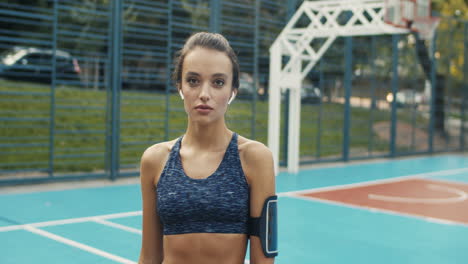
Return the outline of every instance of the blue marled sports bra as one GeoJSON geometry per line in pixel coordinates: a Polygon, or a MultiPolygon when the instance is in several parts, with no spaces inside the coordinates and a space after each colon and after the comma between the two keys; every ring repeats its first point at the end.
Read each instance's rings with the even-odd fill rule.
{"type": "Polygon", "coordinates": [[[187,176],[183,169],[180,157],[181,136],[171,150],[170,155],[156,187],[157,195],[157,211],[162,222],[164,235],[192,233],[235,233],[248,234],[249,204],[249,187],[242,169],[238,151],[237,134],[234,133],[222,160],[216,171],[206,179],[194,179],[187,176]]]}

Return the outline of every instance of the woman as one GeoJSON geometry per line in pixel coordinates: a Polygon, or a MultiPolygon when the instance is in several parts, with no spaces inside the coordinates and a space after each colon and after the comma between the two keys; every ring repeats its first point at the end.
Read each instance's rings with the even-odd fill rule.
{"type": "Polygon", "coordinates": [[[186,133],[177,139],[153,145],[146,150],[142,156],[140,169],[143,206],[143,224],[142,245],[139,264],[153,263],[176,264],[195,263],[212,264],[237,264],[244,263],[248,239],[250,238],[250,263],[274,263],[274,255],[269,254],[269,237],[261,239],[258,234],[250,236],[252,229],[262,228],[258,225],[250,228],[248,224],[265,221],[265,217],[261,219],[252,219],[261,216],[267,199],[275,194],[275,180],[272,154],[263,144],[240,136],[228,129],[225,122],[225,115],[228,105],[235,97],[239,84],[239,67],[236,56],[226,39],[218,34],[202,32],[191,36],[186,42],[176,61],[173,77],[182,99],[188,118],[186,133]]]}

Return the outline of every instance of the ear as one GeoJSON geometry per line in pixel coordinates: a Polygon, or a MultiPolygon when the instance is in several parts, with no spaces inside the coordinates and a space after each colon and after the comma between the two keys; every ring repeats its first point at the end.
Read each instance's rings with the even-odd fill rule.
{"type": "Polygon", "coordinates": [[[182,100],[184,100],[184,96],[181,89],[177,90],[179,91],[180,96],[182,100]]]}
{"type": "Polygon", "coordinates": [[[234,99],[235,99],[237,91],[234,90],[232,93],[230,100],[228,101],[228,105],[231,104],[234,99]]]}

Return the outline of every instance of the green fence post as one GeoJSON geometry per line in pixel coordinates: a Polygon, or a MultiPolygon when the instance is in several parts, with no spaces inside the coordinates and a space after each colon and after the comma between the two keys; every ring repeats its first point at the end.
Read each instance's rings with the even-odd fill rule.
{"type": "Polygon", "coordinates": [[[343,136],[343,149],[342,158],[345,162],[349,160],[350,142],[350,124],[351,112],[350,101],[352,85],[353,63],[353,37],[345,37],[345,73],[344,80],[345,98],[344,113],[343,136]]]}
{"type": "Polygon", "coordinates": [[[54,157],[55,125],[55,103],[56,73],[56,56],[57,42],[58,20],[58,1],[54,0],[53,5],[54,3],[53,14],[54,18],[53,19],[53,34],[52,49],[53,53],[52,60],[52,73],[51,80],[50,103],[50,117],[49,138],[49,164],[48,173],[50,178],[54,177],[54,157]]]}
{"type": "Polygon", "coordinates": [[[164,136],[165,141],[168,141],[170,136],[170,132],[169,128],[170,124],[170,114],[169,116],[170,108],[170,97],[171,81],[172,49],[172,20],[173,0],[168,0],[167,21],[167,43],[166,47],[167,51],[166,58],[166,88],[165,92],[166,92],[165,104],[166,108],[165,115],[165,138],[164,136]]]}
{"type": "Polygon", "coordinates": [[[221,29],[220,26],[220,20],[221,10],[222,0],[211,0],[210,3],[210,31],[212,32],[219,33],[221,29]]]}
{"type": "Polygon", "coordinates": [[[436,103],[437,89],[436,90],[437,82],[437,59],[435,56],[436,52],[436,48],[437,38],[438,37],[437,32],[435,32],[431,45],[432,46],[431,50],[431,54],[428,55],[431,59],[431,89],[430,112],[429,134],[428,141],[429,147],[429,153],[433,153],[434,151],[433,140],[434,142],[435,119],[436,111],[437,111],[436,107],[436,103]]]}
{"type": "Polygon", "coordinates": [[[321,155],[321,139],[322,135],[323,105],[323,101],[325,86],[325,78],[323,73],[324,71],[325,58],[323,57],[322,57],[319,63],[320,71],[319,88],[320,86],[321,97],[322,97],[319,102],[319,108],[317,122],[317,128],[316,143],[317,141],[316,148],[316,159],[320,159],[321,155]]]}
{"type": "Polygon", "coordinates": [[[259,33],[260,21],[260,0],[255,0],[255,21],[254,44],[254,64],[253,68],[254,72],[253,73],[254,85],[252,108],[251,131],[251,138],[256,140],[256,123],[257,107],[258,93],[259,75],[259,71],[258,67],[259,67],[258,61],[259,55],[259,39],[260,31],[259,33]]]}
{"type": "Polygon", "coordinates": [[[120,136],[120,97],[121,75],[121,65],[122,61],[121,57],[122,31],[122,0],[115,0],[111,2],[112,4],[112,15],[111,19],[112,23],[111,25],[112,29],[111,34],[111,72],[111,103],[111,134],[110,152],[110,179],[115,180],[119,172],[120,136]]]}
{"type": "Polygon", "coordinates": [[[390,157],[396,157],[396,147],[397,125],[397,109],[396,96],[398,91],[399,79],[398,72],[399,56],[399,52],[398,43],[400,39],[400,35],[392,35],[392,80],[391,85],[393,98],[391,106],[391,120],[390,143],[390,157]]]}
{"type": "Polygon", "coordinates": [[[298,0],[288,0],[287,3],[287,20],[285,21],[289,21],[292,16],[293,16],[296,11],[298,2],[298,0]]]}
{"type": "Polygon", "coordinates": [[[467,120],[466,116],[468,100],[468,22],[465,22],[464,25],[464,77],[463,92],[463,96],[461,108],[461,124],[460,143],[460,147],[462,151],[464,151],[466,146],[465,137],[465,135],[467,132],[465,128],[465,123],[467,120]]]}
{"type": "Polygon", "coordinates": [[[370,115],[368,127],[369,140],[368,145],[368,150],[369,156],[373,156],[372,154],[374,150],[374,137],[373,128],[375,115],[375,111],[377,107],[377,92],[376,94],[377,83],[376,76],[377,74],[375,61],[377,56],[376,52],[377,46],[377,37],[372,35],[370,44],[371,48],[370,54],[371,78],[370,84],[371,86],[371,96],[370,115]]]}

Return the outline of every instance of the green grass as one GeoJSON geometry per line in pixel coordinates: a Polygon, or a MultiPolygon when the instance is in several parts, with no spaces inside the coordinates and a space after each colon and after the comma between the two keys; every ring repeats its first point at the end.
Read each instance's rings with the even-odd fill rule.
{"type": "Polygon", "coordinates": [[[450,112],[449,115],[450,118],[457,119],[462,119],[462,114],[458,112],[459,113],[455,112],[450,112]]]}
{"type": "MultiPolygon", "coordinates": [[[[343,146],[344,105],[335,103],[322,104],[322,109],[317,105],[303,105],[301,116],[301,138],[300,155],[313,157],[322,156],[337,156],[341,155],[343,146]],[[319,135],[319,128],[318,119],[320,118],[320,128],[321,132],[319,135]],[[316,146],[320,142],[320,147],[316,146]]],[[[387,112],[383,111],[360,108],[351,108],[350,131],[350,150],[361,150],[384,151],[388,149],[388,142],[381,141],[377,137],[370,126],[373,124],[368,121],[372,118],[373,122],[389,121],[390,116],[387,112]],[[373,137],[373,142],[371,143],[370,137],[373,137]]]]}
{"type": "MultiPolygon", "coordinates": [[[[82,172],[99,171],[105,169],[106,160],[110,154],[106,152],[106,140],[111,136],[109,119],[108,94],[104,91],[82,89],[64,86],[55,88],[55,115],[53,151],[54,170],[58,172],[69,172],[78,171],[82,172]]],[[[0,80],[0,144],[3,148],[0,152],[0,170],[31,169],[47,169],[49,165],[50,147],[51,88],[46,85],[0,80]]],[[[121,126],[119,131],[121,140],[119,160],[122,168],[137,168],[141,154],[149,146],[155,143],[174,138],[182,134],[186,127],[186,117],[181,100],[175,93],[168,97],[170,108],[168,126],[168,134],[166,138],[166,94],[131,91],[122,91],[120,106],[121,126]]],[[[334,103],[324,103],[321,107],[317,105],[303,105],[301,116],[301,141],[300,152],[301,156],[340,156],[342,151],[343,117],[343,105],[334,103]],[[321,133],[319,138],[318,119],[321,110],[321,133]],[[320,141],[320,151],[317,145],[320,141]]],[[[244,136],[267,143],[268,101],[257,101],[255,105],[255,138],[252,131],[253,101],[238,99],[231,106],[227,114],[227,122],[229,127],[244,136]]],[[[369,138],[373,137],[373,151],[388,151],[388,143],[379,140],[369,127],[369,120],[372,116],[374,122],[389,121],[390,115],[388,111],[373,111],[362,108],[352,108],[351,129],[351,149],[366,150],[371,147],[369,138]]]]}

